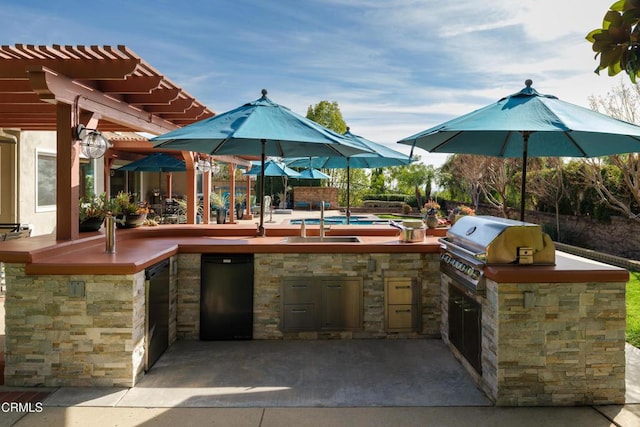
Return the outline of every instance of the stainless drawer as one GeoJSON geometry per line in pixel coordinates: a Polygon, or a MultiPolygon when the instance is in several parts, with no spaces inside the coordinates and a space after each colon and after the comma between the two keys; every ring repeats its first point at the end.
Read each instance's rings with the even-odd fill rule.
{"type": "Polygon", "coordinates": [[[412,278],[407,279],[388,279],[386,284],[387,298],[386,304],[414,304],[414,288],[412,278]]]}
{"type": "Polygon", "coordinates": [[[306,281],[294,280],[296,281],[285,281],[283,284],[283,301],[287,304],[299,304],[314,303],[314,288],[313,284],[310,280],[306,281]]]}
{"type": "Polygon", "coordinates": [[[313,330],[317,328],[317,321],[316,308],[314,304],[288,304],[283,306],[282,315],[283,313],[283,325],[286,325],[286,330],[313,330]]]}
{"type": "Polygon", "coordinates": [[[389,305],[387,309],[387,330],[411,330],[414,326],[414,318],[416,314],[416,309],[415,305],[389,305]]]}

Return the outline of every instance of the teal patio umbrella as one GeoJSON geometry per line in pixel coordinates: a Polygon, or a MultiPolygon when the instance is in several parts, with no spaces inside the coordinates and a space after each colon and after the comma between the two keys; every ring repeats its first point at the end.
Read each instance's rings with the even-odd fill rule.
{"type": "Polygon", "coordinates": [[[252,166],[248,171],[243,173],[243,175],[258,176],[258,175],[271,176],[277,176],[299,178],[301,174],[282,163],[280,163],[274,160],[267,160],[264,165],[264,172],[263,174],[261,162],[252,162],[252,166]]]}
{"type": "MultiPolygon", "coordinates": [[[[261,162],[252,162],[252,167],[246,172],[242,174],[246,176],[279,177],[283,177],[283,184],[285,199],[286,201],[286,195],[287,181],[289,177],[296,178],[300,178],[300,173],[288,167],[285,164],[271,160],[265,162],[263,174],[261,162]]],[[[273,188],[270,192],[273,193],[273,188]]]]}
{"type": "MultiPolygon", "coordinates": [[[[219,155],[260,155],[263,171],[266,156],[279,157],[310,156],[347,156],[370,151],[348,139],[270,100],[267,96],[267,91],[263,89],[261,98],[229,111],[186,126],[151,139],[155,146],[168,149],[183,150],[219,155]]],[[[261,202],[259,234],[264,236],[264,203],[261,202]]],[[[264,178],[261,182],[261,195],[264,196],[264,178]]]]}
{"type": "Polygon", "coordinates": [[[532,80],[527,80],[523,89],[494,103],[403,139],[399,143],[422,148],[429,152],[473,154],[500,157],[523,158],[521,193],[520,220],[524,221],[527,157],[594,157],[640,151],[640,127],[582,107],[562,101],[552,95],[539,94],[532,86],[532,80]]]}
{"type": "Polygon", "coordinates": [[[411,158],[407,155],[387,147],[384,145],[369,140],[361,136],[351,133],[349,127],[343,136],[362,147],[366,148],[369,152],[357,154],[350,156],[333,156],[303,157],[285,159],[285,163],[289,166],[294,167],[305,167],[325,169],[347,169],[347,224],[350,224],[350,168],[379,168],[391,166],[399,166],[411,164],[411,158]]]}
{"type": "MultiPolygon", "coordinates": [[[[161,176],[162,172],[181,172],[186,171],[186,166],[185,161],[177,158],[167,153],[161,152],[156,152],[137,160],[131,162],[118,168],[116,170],[139,172],[158,172],[159,189],[161,186],[161,176]]],[[[168,185],[169,186],[172,179],[170,175],[168,185]]],[[[161,206],[161,214],[163,209],[161,206]]]]}
{"type": "Polygon", "coordinates": [[[186,166],[184,160],[180,160],[169,154],[161,152],[158,152],[132,162],[126,165],[119,167],[118,170],[144,172],[163,172],[186,171],[186,166]]]}
{"type": "Polygon", "coordinates": [[[317,169],[309,168],[308,168],[299,172],[299,176],[296,178],[301,179],[319,179],[321,180],[330,179],[330,176],[324,173],[317,169]]]}

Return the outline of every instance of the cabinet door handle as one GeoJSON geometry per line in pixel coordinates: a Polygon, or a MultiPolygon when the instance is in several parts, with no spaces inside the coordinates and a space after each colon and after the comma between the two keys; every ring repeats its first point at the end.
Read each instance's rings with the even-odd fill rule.
{"type": "Polygon", "coordinates": [[[327,287],[334,288],[340,288],[343,286],[339,284],[328,284],[327,287]]]}
{"type": "Polygon", "coordinates": [[[395,286],[396,289],[409,289],[412,287],[409,285],[405,285],[407,286],[395,286]]]}
{"type": "Polygon", "coordinates": [[[403,310],[395,310],[396,313],[410,313],[411,311],[410,309],[407,309],[403,310]]]}
{"type": "Polygon", "coordinates": [[[290,286],[293,288],[305,288],[308,286],[305,284],[295,284],[290,286]]]}
{"type": "Polygon", "coordinates": [[[305,309],[292,309],[291,312],[294,313],[305,313],[308,311],[305,309]]]}

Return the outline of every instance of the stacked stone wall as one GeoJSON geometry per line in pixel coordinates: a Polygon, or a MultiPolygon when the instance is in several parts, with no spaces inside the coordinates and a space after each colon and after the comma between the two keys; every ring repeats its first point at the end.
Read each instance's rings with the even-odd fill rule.
{"type": "Polygon", "coordinates": [[[26,275],[24,264],[6,264],[7,287],[5,302],[6,351],[5,384],[11,386],[116,386],[131,387],[142,376],[144,367],[145,289],[144,272],[122,276],[108,275],[40,276],[26,275]],[[84,282],[84,296],[70,296],[69,285],[70,280],[84,282]]]}
{"type": "Polygon", "coordinates": [[[177,339],[182,340],[198,340],[200,329],[200,300],[201,254],[178,254],[177,259],[178,270],[177,277],[177,339]]]}
{"type": "MultiPolygon", "coordinates": [[[[486,297],[477,299],[482,305],[482,377],[478,375],[453,347],[452,349],[489,397],[499,406],[558,406],[623,404],[625,392],[625,283],[579,283],[569,284],[547,283],[497,283],[488,279],[486,297]],[[533,296],[531,305],[525,306],[525,292],[533,296]]],[[[448,298],[449,277],[443,276],[442,288],[443,302],[443,340],[448,343],[446,308],[444,298],[448,298]]]]}

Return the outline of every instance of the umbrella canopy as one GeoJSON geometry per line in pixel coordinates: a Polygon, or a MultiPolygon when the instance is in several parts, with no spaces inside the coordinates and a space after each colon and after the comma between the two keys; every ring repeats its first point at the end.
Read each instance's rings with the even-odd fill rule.
{"type": "Polygon", "coordinates": [[[378,168],[392,166],[399,166],[411,163],[411,158],[407,155],[354,134],[347,127],[347,131],[342,135],[362,147],[367,148],[369,152],[345,157],[343,156],[335,156],[296,158],[285,159],[285,163],[289,166],[294,167],[302,167],[306,166],[315,168],[336,169],[347,168],[347,223],[349,223],[350,211],[350,168],[378,168]]]}
{"type": "Polygon", "coordinates": [[[532,81],[526,80],[526,87],[519,92],[501,99],[495,103],[403,139],[399,143],[422,148],[430,152],[475,154],[499,157],[523,157],[523,170],[521,188],[521,220],[524,221],[524,205],[526,185],[526,161],[529,156],[540,157],[592,157],[640,151],[640,127],[585,108],[562,101],[551,95],[542,95],[531,87],[532,81]]]}
{"type": "MultiPolygon", "coordinates": [[[[159,147],[180,150],[185,150],[218,155],[261,155],[261,164],[264,165],[266,156],[288,157],[305,155],[332,156],[347,156],[369,151],[338,134],[270,100],[267,96],[267,91],[263,89],[261,98],[219,115],[186,126],[151,139],[159,147]]],[[[264,206],[261,202],[260,217],[260,234],[264,235],[264,206]]],[[[261,192],[264,197],[264,180],[261,180],[261,192]]]]}
{"type": "MultiPolygon", "coordinates": [[[[252,167],[242,175],[249,176],[255,176],[259,175],[263,177],[268,176],[272,177],[279,176],[283,178],[283,188],[284,198],[286,201],[287,183],[288,177],[300,178],[300,174],[296,171],[279,162],[272,160],[270,160],[264,163],[264,174],[262,171],[262,167],[261,162],[252,162],[252,167]]],[[[271,183],[271,194],[273,194],[273,188],[271,183]]]]}
{"type": "Polygon", "coordinates": [[[265,162],[264,173],[262,171],[261,162],[252,162],[252,167],[248,171],[243,173],[243,175],[258,176],[256,175],[273,176],[278,176],[298,178],[300,177],[300,173],[288,167],[284,164],[277,162],[273,160],[268,160],[270,161],[265,162]]]}
{"type": "Polygon", "coordinates": [[[163,172],[186,171],[186,166],[184,161],[165,153],[159,152],[160,153],[155,153],[118,168],[118,170],[144,172],[163,172]]]}
{"type": "Polygon", "coordinates": [[[382,144],[376,143],[350,132],[349,127],[343,136],[358,144],[363,147],[367,148],[370,152],[352,155],[353,156],[334,156],[298,157],[285,159],[285,163],[291,167],[303,167],[332,169],[349,168],[378,168],[392,166],[398,166],[410,164],[411,160],[410,156],[389,148],[382,144]]]}
{"type": "Polygon", "coordinates": [[[299,174],[298,179],[330,179],[330,176],[327,175],[317,169],[303,169],[299,174]]]}

